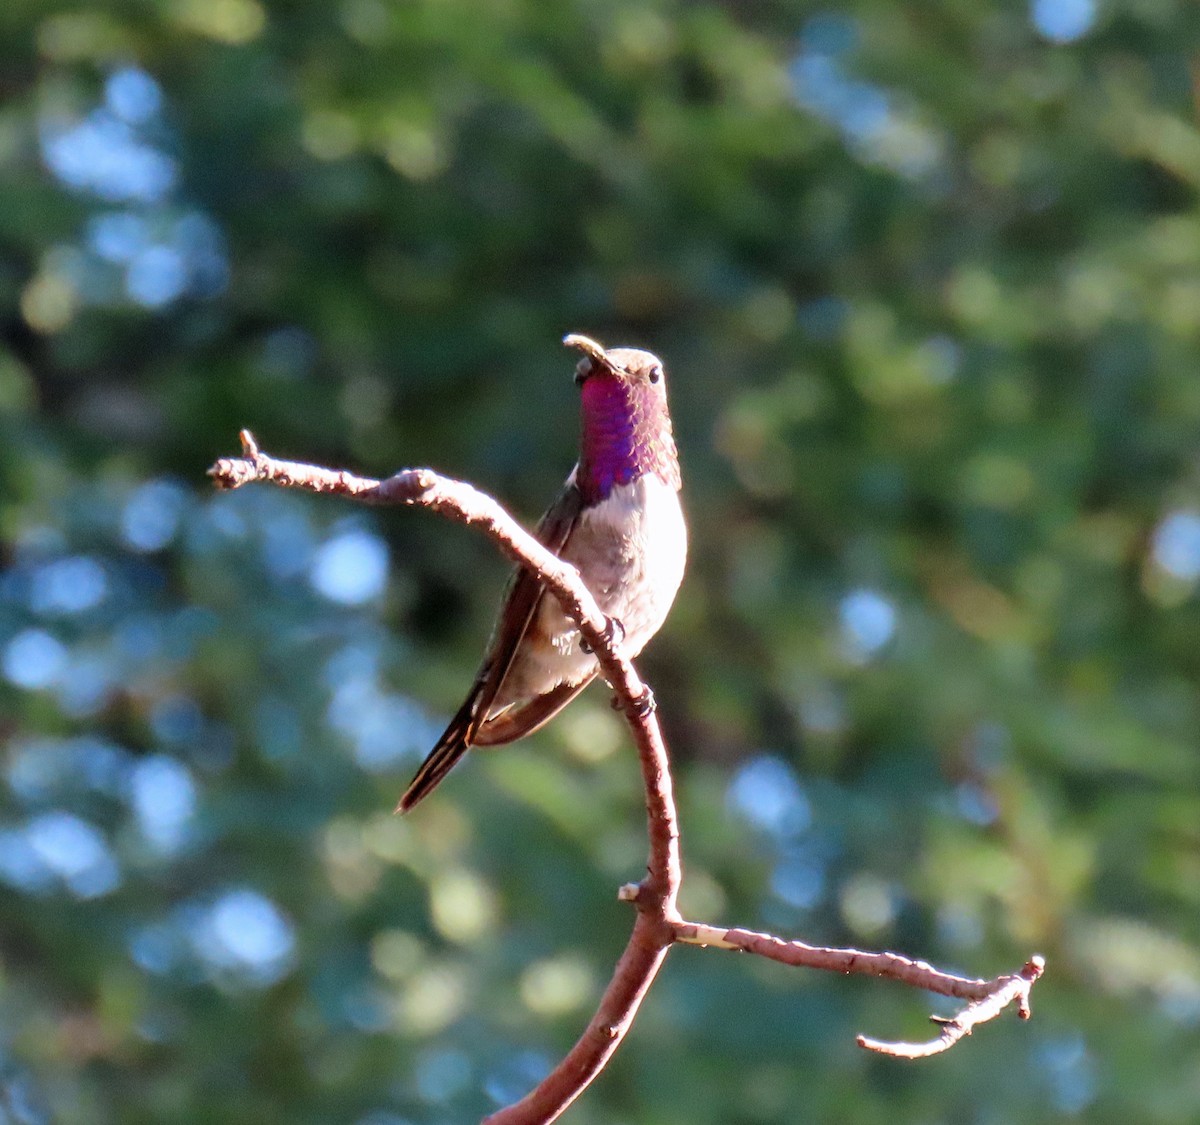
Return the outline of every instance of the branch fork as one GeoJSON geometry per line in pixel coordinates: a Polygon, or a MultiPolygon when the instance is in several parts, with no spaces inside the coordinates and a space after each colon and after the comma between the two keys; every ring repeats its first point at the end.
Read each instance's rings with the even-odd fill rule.
{"type": "Polygon", "coordinates": [[[428,469],[403,470],[382,481],[272,457],[262,452],[251,432],[241,430],[242,457],[219,459],[208,471],[217,488],[234,489],[259,480],[372,504],[418,506],[483,530],[507,557],[535,573],[576,623],[615,693],[614,706],[624,713],[639,753],[648,816],[649,856],[644,880],[620,887],[617,898],[635,905],[636,915],[632,934],[594,1015],[577,1043],[552,1072],[523,1099],[488,1116],[483,1125],[541,1125],[556,1120],[602,1070],[631,1026],[639,1006],[673,944],[686,944],[754,954],[793,966],[889,978],[911,986],[968,1002],[954,1018],[930,1017],[941,1029],[935,1038],[923,1043],[888,1042],[859,1035],[859,1047],[896,1058],[920,1059],[945,1051],[1012,1005],[1023,1020],[1030,1017],[1030,992],[1044,970],[1044,959],[1033,955],[1019,971],[987,981],[959,977],[893,953],[819,947],[741,928],[725,928],[683,919],[676,906],[682,879],[678,823],[668,754],[651,693],[621,649],[619,636],[574,569],[537,542],[495,500],[466,483],[446,478],[428,469]]]}

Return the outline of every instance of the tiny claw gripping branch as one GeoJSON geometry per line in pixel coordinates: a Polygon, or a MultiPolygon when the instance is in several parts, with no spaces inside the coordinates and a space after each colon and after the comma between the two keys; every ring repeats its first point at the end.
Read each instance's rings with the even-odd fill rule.
{"type": "MultiPolygon", "coordinates": [[[[613,617],[607,617],[603,635],[608,646],[613,647],[619,646],[625,638],[625,629],[621,621],[613,617]]],[[[592,654],[594,651],[587,640],[583,640],[580,646],[583,653],[592,654]]]]}
{"type": "Polygon", "coordinates": [[[645,718],[653,714],[658,707],[654,693],[648,685],[644,685],[643,691],[633,702],[634,712],[638,718],[645,718]]]}

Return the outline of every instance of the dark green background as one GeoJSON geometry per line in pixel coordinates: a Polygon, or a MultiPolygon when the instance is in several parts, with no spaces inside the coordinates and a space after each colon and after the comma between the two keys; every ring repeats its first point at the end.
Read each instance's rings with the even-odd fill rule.
{"type": "Polygon", "coordinates": [[[653,349],[666,359],[693,536],[689,574],[671,620],[643,659],[678,766],[689,914],[822,942],[891,948],[985,977],[1047,955],[1031,1024],[1007,1016],[942,1058],[914,1065],[867,1057],[852,1036],[923,1037],[943,1002],[890,984],[832,977],[690,948],[675,951],[619,1056],[566,1120],[586,1124],[1195,1122],[1200,1115],[1200,347],[1200,142],[1194,97],[1200,9],[1186,0],[977,0],[718,3],[500,0],[7,0],[0,14],[0,1097],[4,1122],[443,1125],[468,1121],[526,1090],[582,1029],[632,922],[614,894],[645,862],[639,780],[626,734],[597,688],[529,743],[470,761],[413,817],[392,818],[394,799],[471,681],[506,569],[481,537],[420,512],[374,512],[263,487],[218,497],[202,475],[248,425],[270,452],[381,474],[422,463],[474,481],[532,522],[573,463],[577,412],[565,331],[653,349]]]}

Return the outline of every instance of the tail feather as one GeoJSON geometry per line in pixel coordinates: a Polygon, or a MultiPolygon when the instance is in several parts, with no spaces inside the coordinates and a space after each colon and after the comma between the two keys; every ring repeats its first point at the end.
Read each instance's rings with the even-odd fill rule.
{"type": "Polygon", "coordinates": [[[464,738],[459,737],[451,741],[441,741],[426,758],[399,801],[396,812],[401,813],[407,812],[432,792],[467,751],[468,745],[464,738]]]}
{"type": "Polygon", "coordinates": [[[479,693],[476,688],[453,718],[435,746],[423,762],[399,801],[396,812],[401,813],[409,811],[436,788],[472,745],[478,723],[476,714],[479,704],[479,693]]]}
{"type": "MultiPolygon", "coordinates": [[[[542,583],[529,571],[519,567],[512,577],[486,657],[468,697],[418,771],[400,801],[396,812],[407,812],[432,791],[472,745],[496,745],[518,739],[549,719],[582,685],[562,691],[562,685],[550,692],[550,698],[537,698],[517,707],[517,714],[503,718],[515,705],[510,696],[493,714],[493,706],[523,644],[545,594],[542,583]]],[[[562,554],[584,504],[573,473],[564,489],[539,522],[535,534],[539,541],[555,554],[562,554]]]]}

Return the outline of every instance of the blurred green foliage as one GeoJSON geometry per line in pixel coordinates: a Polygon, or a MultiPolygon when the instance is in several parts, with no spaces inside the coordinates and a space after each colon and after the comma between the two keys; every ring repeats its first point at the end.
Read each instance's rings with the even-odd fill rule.
{"type": "Polygon", "coordinates": [[[614,890],[644,863],[644,826],[629,740],[597,688],[527,744],[475,758],[411,818],[392,817],[394,798],[468,685],[503,583],[504,565],[478,536],[418,513],[370,512],[265,488],[214,496],[201,473],[249,425],[271,452],[378,473],[422,463],[471,479],[532,521],[571,466],[576,435],[567,330],[654,349],[667,360],[693,530],[691,571],[671,621],[643,659],[678,763],[689,914],[822,941],[891,948],[988,977],[1040,950],[1050,963],[1029,1025],[1006,1017],[941,1059],[913,1066],[865,1056],[852,1034],[921,1037],[939,1001],[876,982],[830,978],[697,949],[674,952],[624,1049],[567,1120],[586,1123],[1195,1122],[1200,1101],[1200,211],[1200,135],[1194,103],[1200,8],[1183,0],[889,3],[446,0],[9,0],[0,19],[0,1122],[418,1125],[468,1121],[527,1090],[580,1031],[632,923],[614,890]]]}

